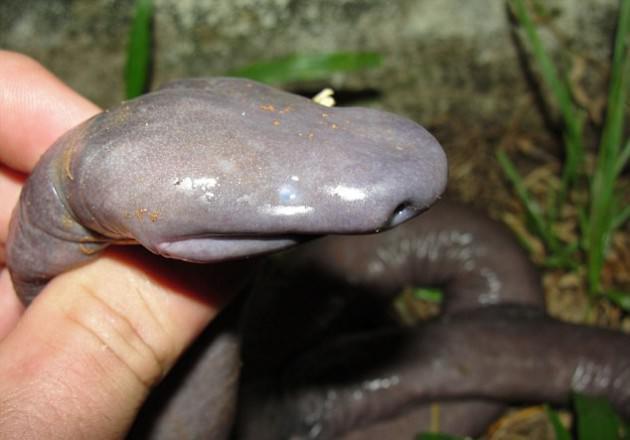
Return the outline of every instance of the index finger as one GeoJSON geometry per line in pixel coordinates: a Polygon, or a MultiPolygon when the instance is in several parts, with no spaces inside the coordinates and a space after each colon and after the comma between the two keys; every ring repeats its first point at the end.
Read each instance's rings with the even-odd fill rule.
{"type": "Polygon", "coordinates": [[[43,152],[63,133],[101,110],[97,106],[72,90],[33,59],[18,53],[0,50],[0,161],[15,170],[27,173],[32,169],[43,152]]]}

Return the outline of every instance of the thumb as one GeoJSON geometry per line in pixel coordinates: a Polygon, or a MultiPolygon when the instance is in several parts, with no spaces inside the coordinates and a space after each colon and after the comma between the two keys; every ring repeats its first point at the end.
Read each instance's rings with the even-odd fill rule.
{"type": "Polygon", "coordinates": [[[167,373],[178,357],[236,290],[246,268],[241,262],[204,267],[204,278],[212,280],[210,289],[199,278],[199,266],[170,261],[166,264],[162,260],[139,249],[108,251],[104,256],[78,269],[58,276],[47,286],[26,311],[16,326],[0,344],[0,425],[8,438],[119,438],[125,435],[142,403],[153,386],[167,373]],[[209,290],[209,294],[202,297],[195,293],[209,290]]]}

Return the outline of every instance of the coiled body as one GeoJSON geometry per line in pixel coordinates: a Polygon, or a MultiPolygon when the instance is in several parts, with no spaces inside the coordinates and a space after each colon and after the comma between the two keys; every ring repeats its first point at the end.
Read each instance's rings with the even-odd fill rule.
{"type": "MultiPolygon", "coordinates": [[[[511,402],[538,402],[567,403],[572,390],[607,397],[624,416],[630,416],[630,337],[617,332],[562,323],[546,316],[538,273],[505,227],[460,204],[442,201],[421,216],[390,231],[375,235],[329,237],[304,245],[266,266],[245,305],[233,322],[232,334],[240,334],[242,339],[223,352],[224,359],[241,359],[243,367],[231,439],[350,439],[409,438],[429,427],[429,403],[440,402],[442,431],[465,435],[478,434],[511,402]],[[446,294],[440,317],[411,328],[402,328],[389,314],[391,299],[405,287],[422,285],[442,286],[446,294]]],[[[217,371],[213,359],[202,354],[219,333],[210,328],[201,340],[186,371],[177,371],[174,377],[206,377],[207,386],[196,380],[196,388],[173,383],[157,391],[153,403],[160,402],[160,413],[153,407],[140,415],[135,432],[150,438],[177,438],[171,428],[184,419],[177,432],[187,438],[206,438],[209,434],[202,415],[214,411],[211,403],[193,416],[191,410],[214,386],[211,371],[217,371]]]]}
{"type": "MultiPolygon", "coordinates": [[[[446,183],[446,157],[436,140],[418,124],[388,113],[358,108],[325,109],[309,100],[247,80],[218,78],[179,81],[98,115],[66,134],[46,153],[27,182],[13,216],[7,248],[7,263],[17,292],[27,305],[52,277],[93,258],[107,245],[137,243],[162,256],[197,262],[211,262],[277,251],[320,235],[369,233],[400,226],[384,234],[323,239],[288,257],[299,288],[259,281],[251,298],[223,313],[158,389],[139,416],[130,437],[163,439],[234,438],[363,438],[413,434],[422,428],[410,422],[429,401],[455,400],[454,413],[474,414],[479,421],[497,413],[507,399],[564,402],[572,389],[605,396],[626,416],[630,414],[629,337],[620,334],[559,323],[545,316],[538,276],[504,227],[457,205],[443,202],[417,220],[402,224],[436,202],[446,183]],[[384,312],[392,298],[402,287],[439,284],[447,292],[441,317],[412,329],[399,329],[384,312]]],[[[453,426],[475,428],[453,418],[453,426]]]]}

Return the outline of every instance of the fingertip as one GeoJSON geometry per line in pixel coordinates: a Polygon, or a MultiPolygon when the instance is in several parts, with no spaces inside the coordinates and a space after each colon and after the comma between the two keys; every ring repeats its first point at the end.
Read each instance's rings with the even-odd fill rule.
{"type": "MultiPolygon", "coordinates": [[[[7,240],[10,220],[14,206],[16,205],[19,198],[21,187],[25,178],[23,174],[14,171],[0,163],[0,200],[2,200],[2,204],[0,204],[0,246],[4,246],[7,240]]],[[[5,263],[5,256],[2,248],[0,251],[0,264],[5,263]]]]}
{"type": "Polygon", "coordinates": [[[39,62],[25,55],[13,52],[0,50],[0,115],[0,160],[13,169],[24,172],[30,171],[43,152],[63,133],[99,111],[97,106],[75,92],[42,66],[39,62]]]}

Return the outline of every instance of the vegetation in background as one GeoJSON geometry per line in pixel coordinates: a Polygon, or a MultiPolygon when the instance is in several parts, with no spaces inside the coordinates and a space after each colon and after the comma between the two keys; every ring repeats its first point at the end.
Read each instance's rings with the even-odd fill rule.
{"type": "Polygon", "coordinates": [[[628,293],[604,290],[601,283],[601,275],[612,234],[630,218],[630,206],[622,206],[622,196],[616,188],[616,182],[630,156],[630,140],[622,141],[625,115],[624,103],[628,88],[628,71],[627,40],[630,23],[630,1],[621,0],[613,53],[606,116],[598,146],[594,169],[589,169],[586,163],[584,127],[585,113],[574,102],[568,82],[558,71],[543,45],[536,28],[523,0],[508,0],[521,27],[540,75],[544,89],[548,91],[554,107],[558,109],[558,117],[563,136],[565,156],[559,188],[551,190],[551,197],[542,204],[533,198],[513,164],[504,152],[499,151],[498,160],[520,199],[525,207],[530,230],[539,237],[546,247],[547,257],[545,264],[550,267],[560,267],[572,270],[585,266],[588,290],[592,297],[604,295],[624,309],[630,311],[630,297],[628,293]],[[567,203],[576,206],[579,214],[579,238],[577,243],[562,241],[553,229],[567,203]]]}
{"type": "Polygon", "coordinates": [[[285,84],[293,82],[328,79],[332,74],[339,72],[347,72],[380,66],[382,59],[380,54],[368,52],[338,52],[334,53],[309,55],[293,55],[265,62],[257,63],[244,68],[228,72],[230,76],[246,77],[255,80],[271,84],[285,84]]]}
{"type": "Polygon", "coordinates": [[[553,410],[549,405],[545,405],[545,411],[550,422],[553,428],[556,440],[571,440],[571,436],[569,432],[562,423],[559,416],[557,412],[553,410]]]}
{"type": "MultiPolygon", "coordinates": [[[[270,84],[280,85],[294,82],[329,79],[333,74],[340,72],[348,72],[381,66],[382,60],[382,55],[371,52],[337,52],[311,55],[302,54],[292,55],[254,64],[228,72],[229,76],[245,77],[270,84]]],[[[130,31],[125,72],[126,94],[127,100],[147,92],[149,88],[150,66],[152,51],[152,25],[153,9],[152,0],[137,0],[130,31]]]]}
{"type": "MultiPolygon", "coordinates": [[[[623,139],[625,108],[629,80],[627,46],[630,27],[630,0],[621,0],[613,51],[606,115],[597,147],[594,168],[587,167],[584,125],[586,117],[583,110],[574,102],[569,82],[560,74],[544,47],[523,0],[507,0],[523,30],[544,87],[551,97],[562,131],[565,155],[559,187],[552,189],[551,196],[543,204],[533,197],[513,163],[503,151],[498,151],[498,160],[525,209],[529,228],[545,244],[547,257],[545,263],[548,267],[561,267],[572,271],[585,266],[588,288],[592,297],[603,295],[624,309],[630,312],[630,293],[604,290],[601,284],[601,275],[612,234],[630,218],[630,206],[623,206],[623,198],[616,187],[617,180],[630,158],[630,139],[623,139]],[[579,210],[579,239],[577,243],[563,242],[554,229],[566,204],[574,204],[579,210]]],[[[624,424],[606,399],[577,394],[573,395],[573,405],[576,415],[575,432],[577,440],[630,440],[630,428],[624,424]]],[[[573,436],[562,424],[556,412],[546,406],[547,416],[558,440],[570,440],[573,436]]],[[[422,433],[415,440],[465,440],[460,437],[434,433],[422,433]]]]}
{"type": "Polygon", "coordinates": [[[413,294],[416,299],[439,304],[443,302],[444,293],[442,289],[436,288],[421,287],[413,289],[413,294]]]}
{"type": "MultiPolygon", "coordinates": [[[[575,392],[572,401],[576,416],[576,440],[630,440],[628,426],[624,424],[606,399],[595,397],[589,397],[575,392]]],[[[569,440],[573,438],[570,432],[561,422],[556,412],[548,406],[544,409],[553,428],[556,440],[569,440]]],[[[466,440],[462,437],[436,433],[423,433],[416,436],[415,440],[466,440]]],[[[492,439],[492,434],[488,438],[492,439]]]]}
{"type": "Polygon", "coordinates": [[[152,49],[152,27],[153,9],[152,0],[137,0],[135,4],[135,9],[130,32],[125,70],[126,98],[130,99],[147,92],[149,87],[150,71],[150,65],[152,49]]]}
{"type": "Polygon", "coordinates": [[[610,439],[629,439],[628,427],[624,425],[607,400],[602,398],[589,397],[579,394],[574,394],[573,402],[577,416],[577,429],[578,439],[582,440],[599,439],[605,440],[610,439]]]}

